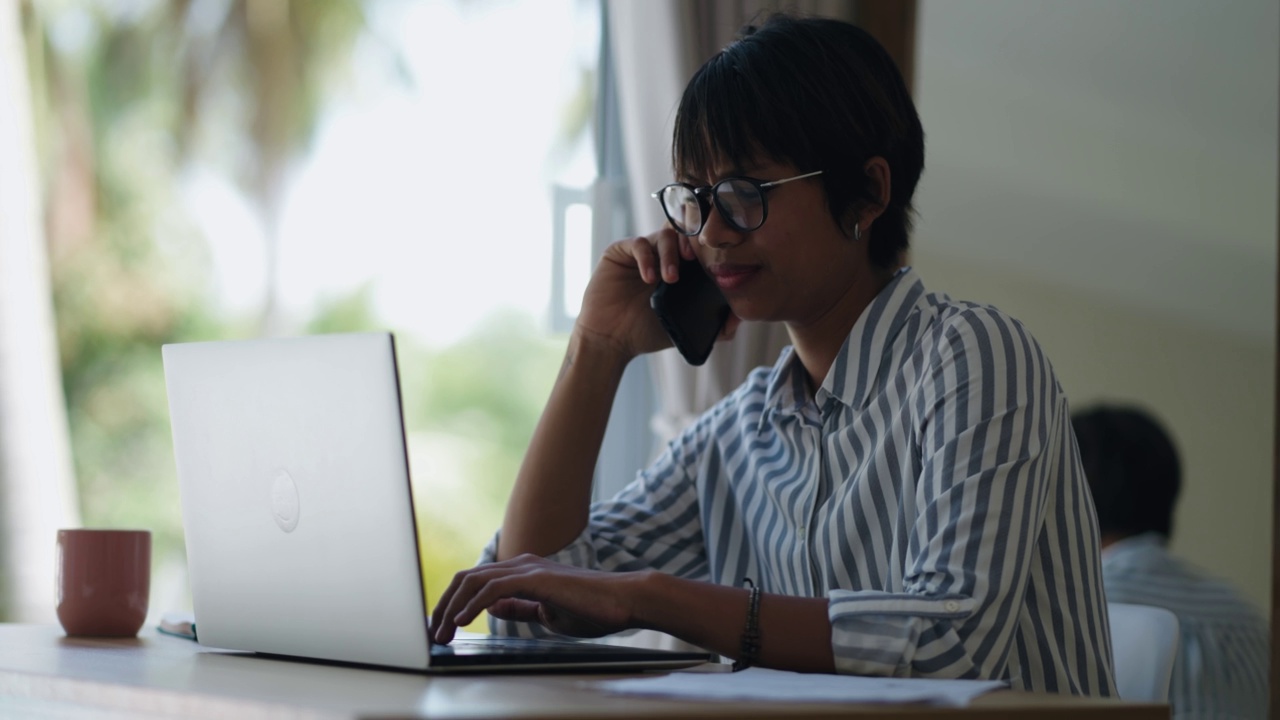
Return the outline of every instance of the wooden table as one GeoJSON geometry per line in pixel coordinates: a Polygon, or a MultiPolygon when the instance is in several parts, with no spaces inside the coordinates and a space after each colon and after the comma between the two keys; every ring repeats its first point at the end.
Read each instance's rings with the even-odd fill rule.
{"type": "Polygon", "coordinates": [[[1002,691],[980,697],[969,708],[958,709],[911,705],[886,706],[815,704],[698,702],[633,698],[606,694],[590,687],[603,676],[550,674],[530,675],[481,675],[445,677],[274,659],[204,648],[191,641],[160,635],[147,628],[137,639],[109,640],[67,638],[57,626],[0,625],[0,717],[187,718],[346,718],[357,717],[510,718],[618,718],[625,717],[690,718],[826,718],[845,716],[860,718],[1016,718],[1035,714],[1037,720],[1068,718],[1153,720],[1169,717],[1169,706],[1002,691]]]}

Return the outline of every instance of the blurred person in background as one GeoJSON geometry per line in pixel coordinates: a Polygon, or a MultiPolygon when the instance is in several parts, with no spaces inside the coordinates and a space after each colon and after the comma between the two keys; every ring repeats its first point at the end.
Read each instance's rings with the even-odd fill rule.
{"type": "Polygon", "coordinates": [[[1181,485],[1181,465],[1173,440],[1153,417],[1136,408],[1099,406],[1075,413],[1072,420],[1086,474],[1096,508],[1101,535],[1104,588],[1108,601],[1160,607],[1175,613],[1180,623],[1181,638],[1169,695],[1174,718],[1263,718],[1267,712],[1269,639],[1267,623],[1233,586],[1211,577],[1169,551],[1174,511],[1181,485]]]}

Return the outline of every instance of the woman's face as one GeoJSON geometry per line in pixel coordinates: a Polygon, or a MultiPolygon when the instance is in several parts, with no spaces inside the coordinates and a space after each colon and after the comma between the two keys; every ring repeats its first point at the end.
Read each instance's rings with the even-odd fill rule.
{"type": "MultiPolygon", "coordinates": [[[[752,232],[739,232],[727,224],[713,205],[701,233],[690,239],[701,263],[711,273],[736,314],[745,320],[784,321],[798,329],[820,322],[851,302],[856,279],[868,277],[869,271],[865,237],[860,242],[844,235],[829,212],[820,176],[786,183],[765,191],[768,214],[762,226],[752,232]]],[[[693,185],[709,185],[728,177],[750,177],[767,183],[811,172],[820,168],[800,168],[766,159],[739,168],[718,163],[713,176],[685,179],[693,185]]]]}

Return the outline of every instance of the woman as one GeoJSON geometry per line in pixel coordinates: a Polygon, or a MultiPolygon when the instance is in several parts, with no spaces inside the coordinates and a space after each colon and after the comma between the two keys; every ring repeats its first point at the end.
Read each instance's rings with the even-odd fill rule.
{"type": "Polygon", "coordinates": [[[585,638],[637,627],[658,629],[749,664],[813,672],[1005,679],[1015,688],[1092,695],[1114,695],[1094,514],[1076,453],[1065,398],[1043,353],[1020,324],[994,309],[927,293],[913,270],[899,266],[907,246],[911,198],[923,166],[923,132],[902,78],[884,50],[866,32],[837,21],[777,16],[743,36],[700,68],[685,90],[676,119],[673,158],[680,182],[659,192],[670,226],[609,247],[591,279],[561,372],[516,482],[501,531],[478,567],[459,573],[434,611],[432,628],[441,643],[487,608],[499,632],[551,631],[585,638]],[[622,370],[633,357],[670,346],[647,301],[659,278],[676,281],[680,259],[696,259],[722,289],[733,310],[726,336],[743,320],[782,320],[793,340],[772,368],[762,368],[668,446],[667,452],[613,500],[590,506],[591,476],[622,370]]]}

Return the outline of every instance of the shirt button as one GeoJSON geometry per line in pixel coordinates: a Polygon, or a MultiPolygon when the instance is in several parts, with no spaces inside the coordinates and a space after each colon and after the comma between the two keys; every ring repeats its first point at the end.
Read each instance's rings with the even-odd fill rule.
{"type": "Polygon", "coordinates": [[[958,611],[960,607],[959,603],[953,600],[949,600],[944,603],[944,607],[946,611],[950,612],[954,612],[958,611]]]}

